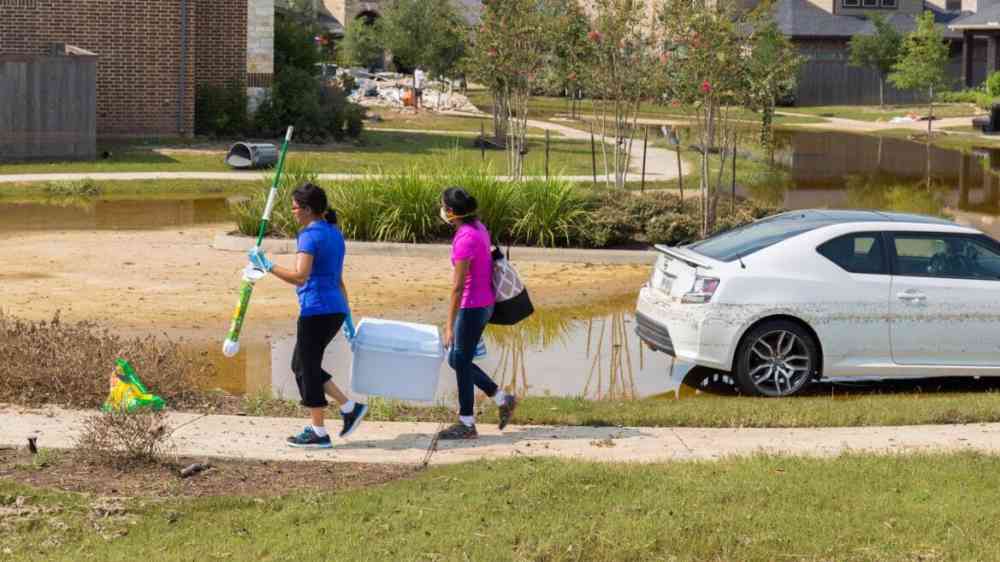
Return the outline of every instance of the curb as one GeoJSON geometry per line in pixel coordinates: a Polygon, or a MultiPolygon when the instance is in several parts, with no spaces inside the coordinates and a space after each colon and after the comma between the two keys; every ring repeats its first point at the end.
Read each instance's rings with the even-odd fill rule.
{"type": "MultiPolygon", "coordinates": [[[[511,258],[515,261],[528,261],[558,263],[585,263],[605,265],[651,265],[659,254],[653,250],[605,250],[563,249],[526,247],[511,247],[511,258]]],[[[352,255],[381,256],[446,259],[450,256],[451,246],[447,244],[420,244],[347,241],[347,252],[352,255]]],[[[253,238],[246,236],[222,233],[215,236],[211,245],[214,249],[233,252],[245,252],[253,245],[253,238]]],[[[297,250],[296,241],[291,239],[265,239],[262,245],[263,251],[277,255],[294,254],[297,250]]]]}

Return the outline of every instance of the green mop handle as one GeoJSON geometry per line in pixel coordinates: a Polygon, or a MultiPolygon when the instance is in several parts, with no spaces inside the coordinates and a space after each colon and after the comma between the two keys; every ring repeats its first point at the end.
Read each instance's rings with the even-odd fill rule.
{"type": "Polygon", "coordinates": [[[294,126],[289,126],[286,133],[279,156],[276,171],[261,220],[258,235],[255,246],[260,249],[275,204],[288,146],[292,137],[294,126]]]}
{"type": "MultiPolygon", "coordinates": [[[[239,297],[233,315],[229,331],[223,346],[223,354],[227,357],[234,357],[239,352],[239,340],[256,279],[249,274],[246,270],[240,284],[239,297]]],[[[293,132],[293,127],[289,125],[280,153],[276,171],[268,197],[261,221],[255,247],[259,249],[266,231],[272,211],[276,201],[276,197],[283,169],[286,154],[293,132]]]]}

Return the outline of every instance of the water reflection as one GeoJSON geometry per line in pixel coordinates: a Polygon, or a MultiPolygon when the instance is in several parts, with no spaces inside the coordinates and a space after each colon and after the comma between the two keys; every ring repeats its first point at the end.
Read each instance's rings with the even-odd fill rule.
{"type": "MultiPolygon", "coordinates": [[[[681,397],[680,386],[690,366],[673,363],[668,356],[645,349],[635,334],[633,313],[634,297],[627,297],[616,301],[578,309],[540,310],[527,321],[513,327],[490,327],[486,335],[487,356],[476,362],[499,383],[521,395],[584,397],[591,399],[635,399],[672,393],[681,397]]],[[[289,366],[294,344],[293,335],[274,336],[270,341],[244,342],[242,351],[235,360],[223,358],[217,350],[206,351],[206,359],[220,366],[220,378],[213,385],[235,394],[253,394],[265,391],[277,397],[298,399],[297,389],[289,366]]],[[[331,343],[324,358],[324,367],[339,385],[349,386],[352,353],[341,335],[331,343]]],[[[457,393],[454,372],[444,363],[440,373],[437,399],[449,403],[457,393]]]]}
{"type": "Polygon", "coordinates": [[[743,196],[792,209],[817,208],[859,208],[942,216],[980,229],[1000,239],[1000,149],[978,149],[969,154],[905,140],[844,133],[812,132],[784,132],[776,160],[786,168],[786,180],[776,175],[772,181],[756,182],[741,191],[743,196]]]}
{"type": "Polygon", "coordinates": [[[202,198],[186,198],[172,199],[88,199],[78,198],[25,201],[0,201],[0,230],[14,231],[35,230],[142,230],[224,222],[230,219],[227,199],[218,197],[202,198]]]}

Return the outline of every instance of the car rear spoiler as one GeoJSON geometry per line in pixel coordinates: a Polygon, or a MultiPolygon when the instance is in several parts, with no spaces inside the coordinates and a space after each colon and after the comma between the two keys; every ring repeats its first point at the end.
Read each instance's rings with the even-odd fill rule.
{"type": "Polygon", "coordinates": [[[678,248],[674,248],[663,245],[655,245],[655,249],[669,256],[679,260],[693,267],[699,267],[705,269],[712,269],[712,265],[707,261],[703,260],[699,260],[696,256],[692,256],[690,252],[686,252],[678,248]]]}

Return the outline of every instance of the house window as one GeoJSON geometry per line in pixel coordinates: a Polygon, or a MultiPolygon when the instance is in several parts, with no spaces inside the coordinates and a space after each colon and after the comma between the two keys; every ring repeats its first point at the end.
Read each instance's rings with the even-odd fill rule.
{"type": "Polygon", "coordinates": [[[843,0],[843,7],[848,8],[856,8],[860,7],[860,0],[843,0]]]}
{"type": "Polygon", "coordinates": [[[946,10],[949,11],[956,12],[961,11],[962,4],[961,0],[946,0],[946,10]]]}
{"type": "Polygon", "coordinates": [[[877,8],[878,6],[879,0],[862,0],[862,7],[867,8],[877,8]]]}
{"type": "Polygon", "coordinates": [[[881,6],[883,8],[885,8],[892,9],[897,7],[897,1],[895,0],[880,0],[881,6]]]}

